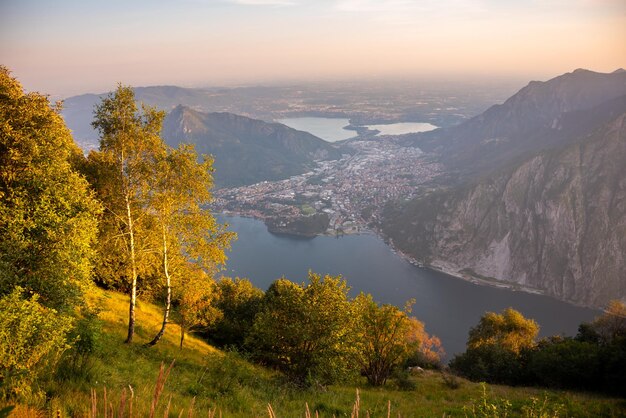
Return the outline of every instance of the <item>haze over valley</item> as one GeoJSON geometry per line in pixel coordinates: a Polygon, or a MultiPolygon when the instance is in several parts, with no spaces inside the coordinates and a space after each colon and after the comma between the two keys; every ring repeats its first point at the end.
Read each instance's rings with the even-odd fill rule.
{"type": "Polygon", "coordinates": [[[6,0],[0,6],[0,417],[42,416],[79,417],[207,416],[212,417],[461,417],[624,417],[626,390],[626,6],[625,0],[188,0],[78,1],[6,0]]]}
{"type": "MultiPolygon", "coordinates": [[[[624,229],[623,188],[614,179],[619,176],[620,140],[619,115],[625,110],[626,74],[622,69],[605,74],[580,69],[544,82],[533,81],[509,98],[500,99],[492,106],[484,106],[484,99],[502,94],[503,86],[482,95],[474,102],[460,94],[475,87],[435,92],[414,88],[412,100],[419,103],[416,111],[409,109],[408,88],[381,92],[380,87],[354,91],[339,85],[315,94],[315,100],[306,99],[300,87],[256,89],[250,100],[239,94],[235,105],[250,115],[265,115],[267,122],[225,112],[206,112],[194,109],[232,110],[232,90],[219,93],[223,104],[215,105],[216,95],[203,90],[155,87],[136,90],[153,104],[167,109],[177,102],[164,121],[163,136],[170,144],[193,143],[200,152],[214,155],[216,187],[213,210],[262,219],[272,232],[310,236],[373,232],[379,235],[411,263],[433,267],[474,282],[537,291],[583,305],[601,307],[617,295],[624,295],[624,229]],[[561,182],[594,182],[595,193],[607,186],[606,221],[597,215],[573,215],[604,201],[591,197],[590,191],[576,197],[560,194],[549,199],[574,199],[582,209],[574,209],[555,222],[575,223],[574,231],[597,231],[592,234],[546,242],[548,232],[531,233],[548,213],[529,208],[513,210],[510,203],[502,214],[494,210],[500,189],[489,190],[485,207],[458,199],[469,190],[483,194],[477,182],[498,184],[518,165],[570,148],[585,140],[591,144],[606,140],[602,129],[614,129],[618,146],[602,158],[596,150],[588,158],[604,170],[616,167],[617,172],[588,172],[584,163],[577,181],[565,174],[561,182]],[[598,258],[570,266],[572,250],[569,244],[561,249],[551,246],[564,241],[578,247],[601,248],[600,242],[612,243],[601,251],[615,254],[599,264],[598,258]],[[482,211],[472,215],[480,224],[463,224],[456,242],[449,222],[475,222],[456,214],[444,218],[452,202],[482,211]],[[421,133],[386,135],[376,128],[407,126],[421,133]],[[319,133],[329,140],[277,123],[276,119],[319,133]],[[539,244],[520,244],[524,240],[541,240],[540,253],[528,252],[539,244]],[[612,226],[604,232],[588,225],[596,221],[612,226]],[[392,107],[382,99],[399,94],[392,107]],[[344,140],[335,140],[342,130],[347,133],[344,140]],[[485,228],[495,222],[500,229],[485,228]],[[564,261],[555,265],[555,256],[564,261]],[[437,130],[433,123],[445,125],[437,130]]],[[[83,136],[86,149],[94,146],[87,118],[87,107],[98,96],[80,96],[68,99],[64,111],[69,127],[83,136]]],[[[514,202],[526,202],[548,186],[533,185],[535,179],[521,178],[515,188],[525,190],[514,202]]],[[[554,227],[555,234],[565,233],[562,227],[554,227]]]]}

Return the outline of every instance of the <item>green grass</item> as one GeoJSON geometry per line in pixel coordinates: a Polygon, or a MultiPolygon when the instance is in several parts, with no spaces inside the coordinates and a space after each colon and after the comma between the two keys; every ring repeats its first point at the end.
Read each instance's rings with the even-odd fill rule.
{"type": "MultiPolygon", "coordinates": [[[[199,339],[187,336],[184,350],[178,349],[179,327],[171,323],[162,341],[155,347],[144,346],[158,330],[162,312],[155,305],[139,302],[137,312],[137,325],[135,341],[131,345],[123,344],[127,323],[127,296],[113,292],[98,291],[96,297],[102,309],[103,333],[100,343],[101,347],[94,360],[90,379],[78,378],[58,382],[49,386],[49,410],[60,409],[62,416],[89,416],[92,389],[96,390],[100,409],[106,387],[108,403],[118,406],[123,389],[130,395],[129,385],[134,392],[133,409],[135,417],[147,416],[161,362],[168,365],[175,360],[171,373],[166,381],[157,416],[163,416],[166,405],[171,396],[170,416],[177,417],[183,408],[186,412],[195,397],[194,417],[206,417],[209,410],[218,410],[226,417],[267,417],[267,403],[270,403],[277,417],[293,417],[304,416],[306,402],[315,417],[315,409],[323,417],[350,416],[355,401],[356,389],[360,390],[361,416],[386,417],[388,401],[391,405],[391,417],[420,417],[465,416],[463,408],[483,396],[480,384],[462,380],[459,389],[449,389],[439,372],[426,371],[420,375],[411,377],[414,389],[402,391],[393,380],[382,388],[369,388],[363,380],[350,385],[302,390],[290,386],[280,374],[251,364],[236,354],[219,351],[199,339]]],[[[516,388],[488,385],[487,397],[491,399],[507,398],[511,403],[511,416],[520,416],[524,405],[528,405],[532,397],[543,399],[545,395],[551,403],[564,405],[560,416],[581,417],[626,416],[626,401],[591,394],[553,391],[531,388],[516,388]]]]}
{"type": "Polygon", "coordinates": [[[305,204],[301,205],[301,211],[303,215],[307,216],[315,214],[316,212],[315,208],[314,208],[308,204],[305,204]]]}

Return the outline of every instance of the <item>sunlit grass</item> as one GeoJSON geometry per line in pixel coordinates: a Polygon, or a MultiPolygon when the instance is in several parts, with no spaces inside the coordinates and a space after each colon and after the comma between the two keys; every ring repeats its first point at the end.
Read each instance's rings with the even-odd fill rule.
{"type": "MultiPolygon", "coordinates": [[[[136,336],[133,344],[123,344],[127,330],[128,296],[118,293],[98,290],[93,296],[102,310],[100,316],[104,333],[100,343],[101,347],[95,359],[88,381],[80,379],[58,382],[49,388],[52,398],[49,404],[52,410],[60,409],[62,416],[89,416],[92,389],[96,390],[99,408],[102,408],[103,396],[106,388],[108,403],[117,407],[124,389],[127,397],[133,396],[133,417],[148,416],[160,364],[168,365],[175,360],[171,373],[165,385],[157,416],[163,416],[170,398],[169,416],[178,417],[181,410],[187,411],[195,397],[194,416],[207,416],[210,410],[226,417],[267,417],[269,403],[277,417],[305,416],[305,405],[308,405],[313,416],[318,412],[320,417],[349,417],[354,406],[356,388],[360,389],[361,416],[386,417],[389,402],[393,417],[421,417],[466,416],[462,408],[481,397],[482,391],[479,384],[460,379],[460,388],[450,389],[439,372],[427,371],[411,377],[415,389],[402,390],[392,381],[382,388],[369,388],[364,380],[352,384],[299,389],[288,384],[279,374],[251,364],[234,354],[220,351],[192,335],[186,337],[184,350],[179,349],[179,327],[171,322],[160,344],[154,347],[144,346],[158,330],[162,320],[160,307],[144,302],[138,303],[136,336]]],[[[563,416],[579,417],[594,416],[626,416],[626,401],[591,394],[489,385],[486,390],[490,399],[507,398],[511,403],[513,416],[521,416],[522,407],[529,404],[531,398],[547,398],[552,403],[563,405],[563,416]]]]}

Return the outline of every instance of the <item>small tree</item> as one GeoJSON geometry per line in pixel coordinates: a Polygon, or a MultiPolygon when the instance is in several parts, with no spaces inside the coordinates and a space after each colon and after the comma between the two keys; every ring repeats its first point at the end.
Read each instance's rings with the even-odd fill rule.
{"type": "Polygon", "coordinates": [[[244,342],[252,327],[256,315],[261,307],[261,303],[263,299],[263,291],[255,287],[249,280],[237,278],[233,279],[225,277],[216,282],[217,294],[216,307],[223,315],[207,329],[205,336],[212,342],[220,346],[235,346],[240,349],[243,348],[244,342]]]}
{"type": "Polygon", "coordinates": [[[536,346],[536,338],[540,328],[534,320],[524,318],[522,314],[509,307],[500,314],[489,312],[482,317],[478,325],[470,330],[466,352],[455,357],[450,364],[451,367],[472,380],[482,380],[490,382],[515,384],[524,379],[522,375],[524,354],[536,346]]]}
{"type": "Polygon", "coordinates": [[[354,340],[354,331],[355,317],[352,310],[352,306],[347,296],[348,288],[344,280],[339,277],[325,276],[309,273],[309,284],[300,286],[283,278],[274,282],[266,292],[262,309],[257,315],[246,345],[256,359],[266,364],[282,370],[296,382],[304,384],[309,378],[322,383],[329,383],[347,376],[351,370],[351,361],[355,347],[354,340]]]}
{"type": "Polygon", "coordinates": [[[230,248],[230,243],[237,235],[225,230],[225,226],[219,224],[206,206],[211,202],[212,173],[212,159],[205,157],[203,163],[198,163],[197,155],[191,145],[182,145],[177,149],[168,149],[152,163],[153,176],[156,180],[153,188],[150,193],[149,210],[156,220],[160,244],[163,275],[165,279],[166,300],[162,325],[159,331],[149,344],[154,345],[160,340],[165,331],[169,316],[171,303],[171,292],[173,280],[179,285],[185,287],[179,294],[198,293],[198,290],[190,289],[192,285],[207,287],[207,283],[203,283],[179,277],[181,271],[185,270],[184,266],[191,260],[203,268],[207,273],[216,271],[226,260],[225,249],[230,248]]]}
{"type": "Polygon", "coordinates": [[[609,302],[609,303],[603,314],[594,319],[594,320],[590,325],[592,329],[603,343],[610,343],[613,341],[621,338],[626,340],[626,304],[618,300],[614,300],[609,302]]]}
{"type": "Polygon", "coordinates": [[[423,354],[428,356],[430,361],[438,360],[439,353],[432,350],[438,344],[438,340],[430,337],[425,332],[423,323],[414,318],[409,317],[410,309],[410,303],[406,304],[405,312],[392,305],[384,305],[380,306],[368,295],[360,294],[355,301],[356,302],[359,321],[356,329],[359,335],[359,343],[356,357],[362,371],[371,385],[378,386],[383,385],[392,373],[394,369],[402,365],[410,358],[423,354]]]}
{"type": "Polygon", "coordinates": [[[487,312],[480,320],[479,324],[475,327],[471,328],[467,345],[468,349],[474,349],[484,346],[489,346],[496,345],[512,352],[518,354],[524,349],[532,348],[535,344],[535,340],[539,331],[539,326],[534,320],[525,318],[521,313],[511,308],[507,308],[500,314],[492,312],[487,312]]]}
{"type": "Polygon", "coordinates": [[[217,320],[222,317],[222,313],[215,307],[215,301],[216,295],[214,283],[206,273],[196,265],[192,264],[188,264],[183,272],[181,272],[181,280],[179,285],[174,290],[174,297],[178,304],[178,308],[180,331],[180,348],[182,349],[184,344],[185,334],[200,328],[205,328],[209,326],[217,320]]]}

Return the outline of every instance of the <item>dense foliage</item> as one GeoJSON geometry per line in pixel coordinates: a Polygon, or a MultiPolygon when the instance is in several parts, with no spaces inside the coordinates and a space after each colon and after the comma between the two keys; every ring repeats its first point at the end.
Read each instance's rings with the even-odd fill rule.
{"type": "Polygon", "coordinates": [[[300,385],[327,384],[364,375],[372,385],[382,385],[397,370],[412,361],[418,361],[422,364],[438,365],[442,352],[438,339],[428,336],[422,323],[408,316],[409,310],[403,311],[391,305],[380,306],[369,295],[349,296],[347,284],[341,277],[323,276],[310,272],[307,283],[299,284],[283,278],[276,280],[264,294],[245,280],[222,279],[217,285],[218,293],[216,304],[222,315],[210,326],[206,335],[213,341],[242,350],[254,361],[282,371],[294,382],[300,385]]]}
{"type": "Polygon", "coordinates": [[[536,341],[536,332],[534,322],[523,318],[520,313],[507,311],[509,318],[516,318],[515,322],[518,326],[501,328],[496,337],[500,341],[516,341],[515,344],[504,343],[476,344],[476,336],[486,329],[485,324],[501,323],[504,316],[491,313],[484,315],[478,327],[472,329],[466,352],[454,358],[450,366],[464,376],[476,381],[483,381],[513,385],[536,385],[559,388],[567,388],[597,391],[626,396],[626,305],[614,300],[603,314],[590,323],[581,324],[578,334],[574,337],[566,337],[556,336],[536,341]]]}
{"type": "Polygon", "coordinates": [[[78,338],[81,334],[72,328],[76,317],[86,314],[89,308],[85,302],[85,294],[92,285],[91,277],[93,250],[100,206],[89,190],[87,181],[76,171],[75,164],[83,159],[59,113],[59,106],[52,107],[45,96],[35,93],[24,94],[20,84],[12,78],[6,68],[0,67],[0,389],[2,397],[16,397],[23,400],[42,398],[38,382],[50,374],[52,368],[68,345],[68,335],[71,331],[78,338]]]}
{"type": "Polygon", "coordinates": [[[24,94],[21,85],[11,77],[7,69],[0,66],[0,295],[10,294],[18,284],[28,292],[38,294],[42,305],[69,312],[82,302],[84,293],[91,283],[92,246],[97,230],[96,215],[101,211],[85,180],[73,167],[72,162],[82,157],[59,113],[59,107],[52,107],[46,97],[36,93],[24,94]]]}
{"type": "Polygon", "coordinates": [[[410,309],[409,303],[404,312],[392,305],[378,305],[370,295],[361,294],[355,299],[357,324],[356,330],[358,334],[356,348],[356,362],[369,383],[375,386],[383,385],[395,369],[407,363],[410,359],[418,361],[422,366],[438,364],[443,352],[438,339],[429,337],[425,332],[423,323],[414,318],[409,317],[410,309]]]}
{"type": "Polygon", "coordinates": [[[215,307],[223,314],[218,318],[201,334],[217,346],[224,347],[232,346],[242,349],[244,341],[252,326],[256,315],[260,310],[264,293],[253,285],[249,280],[237,278],[233,279],[224,277],[215,283],[216,296],[215,307]]]}
{"type": "Polygon", "coordinates": [[[16,287],[13,292],[0,298],[0,398],[4,399],[13,398],[28,400],[34,396],[38,398],[43,395],[38,387],[38,379],[51,375],[52,368],[58,361],[62,353],[70,346],[66,336],[71,329],[73,321],[69,315],[64,315],[51,308],[44,307],[38,300],[37,294],[25,299],[23,289],[16,287]]]}
{"type": "Polygon", "coordinates": [[[354,326],[355,316],[347,294],[348,290],[346,283],[338,277],[327,276],[323,278],[316,274],[310,273],[307,285],[299,285],[285,279],[276,280],[266,292],[261,310],[256,316],[253,327],[246,343],[257,360],[267,365],[277,367],[300,383],[310,378],[326,383],[335,381],[347,375],[350,370],[350,355],[354,345],[354,326]]]}

